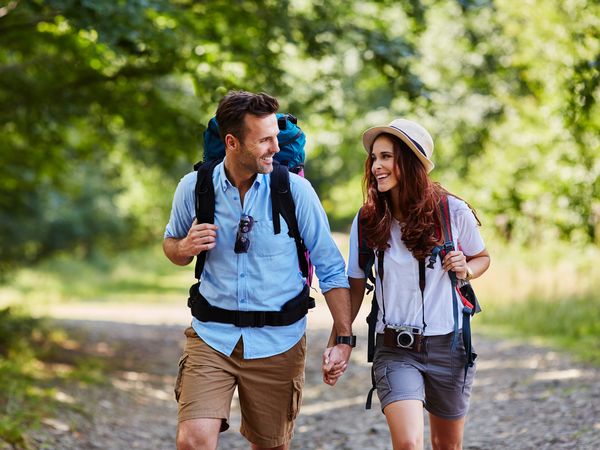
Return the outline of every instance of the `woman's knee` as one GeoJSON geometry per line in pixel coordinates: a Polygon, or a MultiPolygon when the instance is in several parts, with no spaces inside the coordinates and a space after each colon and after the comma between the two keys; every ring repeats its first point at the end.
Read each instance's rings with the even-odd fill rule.
{"type": "Polygon", "coordinates": [[[430,414],[431,441],[433,450],[461,450],[464,430],[465,418],[457,419],[453,420],[443,419],[434,415],[430,414]]]}
{"type": "Polygon", "coordinates": [[[456,441],[452,442],[440,437],[432,437],[432,450],[462,450],[462,441],[456,441]]]}
{"type": "Polygon", "coordinates": [[[392,437],[393,450],[410,450],[423,448],[423,407],[421,402],[416,400],[404,400],[392,403],[385,407],[384,411],[392,437]]]}
{"type": "Polygon", "coordinates": [[[402,436],[400,437],[396,436],[392,443],[393,445],[393,450],[423,450],[423,441],[422,436],[402,436]]]}

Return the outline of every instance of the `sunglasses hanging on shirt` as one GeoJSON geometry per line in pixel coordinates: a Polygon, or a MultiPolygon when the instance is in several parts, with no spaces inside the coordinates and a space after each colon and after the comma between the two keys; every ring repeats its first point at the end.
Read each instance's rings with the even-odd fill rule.
{"type": "Polygon", "coordinates": [[[245,214],[241,216],[236,237],[234,248],[234,252],[237,254],[247,253],[251,242],[248,236],[253,227],[254,221],[253,217],[245,214]]]}

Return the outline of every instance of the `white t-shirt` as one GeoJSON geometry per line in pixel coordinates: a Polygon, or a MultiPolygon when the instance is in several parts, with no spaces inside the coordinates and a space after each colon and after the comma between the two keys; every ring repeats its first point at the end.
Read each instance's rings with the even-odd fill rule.
{"type": "MultiPolygon", "coordinates": [[[[393,219],[389,242],[390,247],[385,250],[384,263],[384,293],[382,297],[381,280],[377,272],[378,262],[376,257],[374,266],[376,273],[376,294],[379,305],[379,313],[376,331],[383,334],[384,325],[382,320],[383,312],[382,298],[385,302],[385,316],[387,324],[423,327],[422,302],[419,286],[419,264],[406,247],[401,238],[401,231],[399,222],[393,219]]],[[[454,328],[451,282],[448,273],[443,271],[441,261],[438,256],[433,269],[426,268],[426,283],[424,295],[425,321],[427,325],[424,335],[443,335],[452,332],[454,328]]],[[[479,231],[476,219],[466,203],[452,196],[448,196],[452,230],[455,248],[462,250],[465,255],[470,256],[478,254],[486,248],[479,231]]],[[[359,246],[357,228],[358,213],[353,222],[350,237],[350,245],[347,274],[352,278],[364,279],[365,275],[358,262],[359,246]]],[[[462,329],[462,304],[458,298],[459,328],[462,329]]],[[[426,264],[430,261],[426,259],[426,264]]]]}

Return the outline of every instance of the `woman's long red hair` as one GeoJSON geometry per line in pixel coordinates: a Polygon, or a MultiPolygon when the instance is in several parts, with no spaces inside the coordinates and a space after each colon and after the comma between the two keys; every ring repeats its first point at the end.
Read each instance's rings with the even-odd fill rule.
{"type": "MultiPolygon", "coordinates": [[[[429,177],[425,168],[414,153],[403,141],[392,135],[383,134],[391,139],[393,144],[395,164],[397,172],[398,184],[395,188],[399,191],[399,203],[398,207],[403,217],[401,228],[403,242],[416,259],[425,259],[441,241],[441,219],[439,209],[439,203],[441,198],[446,195],[452,195],[438,183],[433,182],[429,177]]],[[[364,185],[366,201],[362,209],[361,218],[363,228],[369,247],[376,249],[385,249],[390,238],[391,228],[393,218],[391,200],[389,192],[380,193],[377,189],[377,181],[372,172],[373,161],[371,156],[372,152],[372,147],[365,164],[364,185]]]]}

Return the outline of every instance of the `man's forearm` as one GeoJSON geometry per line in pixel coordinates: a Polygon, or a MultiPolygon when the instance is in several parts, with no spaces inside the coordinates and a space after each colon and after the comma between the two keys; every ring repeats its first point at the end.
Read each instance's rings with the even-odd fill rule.
{"type": "Polygon", "coordinates": [[[333,329],[338,336],[348,336],[352,334],[351,319],[351,308],[349,290],[345,288],[335,288],[326,292],[324,296],[326,300],[334,322],[333,329]]]}
{"type": "Polygon", "coordinates": [[[180,244],[183,239],[167,238],[163,240],[163,251],[170,261],[177,265],[184,266],[189,264],[193,260],[193,256],[186,255],[182,252],[180,244]]]}

